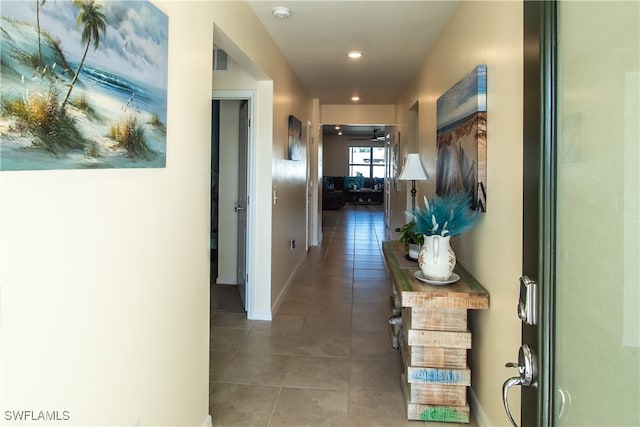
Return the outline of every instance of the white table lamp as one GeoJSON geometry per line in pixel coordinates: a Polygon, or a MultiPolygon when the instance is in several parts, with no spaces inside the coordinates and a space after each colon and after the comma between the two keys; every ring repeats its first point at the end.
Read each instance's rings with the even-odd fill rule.
{"type": "Polygon", "coordinates": [[[422,163],[418,153],[409,153],[403,168],[397,180],[412,180],[412,186],[411,192],[412,202],[412,212],[415,212],[415,203],[416,189],[415,184],[416,180],[427,180],[431,178],[422,163]]]}

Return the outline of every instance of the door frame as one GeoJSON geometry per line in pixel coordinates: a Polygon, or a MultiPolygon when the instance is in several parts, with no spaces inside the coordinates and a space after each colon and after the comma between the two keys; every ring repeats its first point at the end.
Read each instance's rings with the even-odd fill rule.
{"type": "Polygon", "coordinates": [[[212,100],[217,100],[221,101],[230,100],[246,100],[248,104],[249,126],[247,144],[247,223],[246,246],[246,270],[247,274],[246,289],[246,310],[248,318],[254,318],[255,306],[255,286],[256,280],[255,271],[256,247],[255,243],[256,216],[254,199],[255,201],[256,175],[255,177],[256,153],[255,144],[256,138],[254,125],[255,121],[257,104],[257,92],[254,90],[212,90],[212,100]]]}
{"type": "Polygon", "coordinates": [[[236,209],[238,222],[237,235],[237,253],[236,266],[238,286],[238,291],[243,306],[246,312],[247,276],[247,264],[246,260],[247,250],[246,244],[247,240],[246,236],[247,230],[247,213],[248,187],[247,183],[248,169],[247,159],[248,141],[248,136],[250,127],[249,110],[249,100],[243,100],[239,102],[239,125],[238,134],[239,136],[237,180],[238,178],[238,195],[236,209]]]}
{"type": "Polygon", "coordinates": [[[553,425],[554,403],[554,364],[555,338],[553,332],[555,328],[555,275],[556,207],[557,148],[556,133],[556,69],[557,65],[556,56],[557,37],[556,18],[557,3],[553,1],[545,2],[526,0],[524,4],[524,44],[523,153],[523,247],[522,274],[527,275],[538,283],[538,326],[522,325],[522,343],[530,345],[537,359],[537,379],[535,387],[521,387],[521,427],[547,427],[553,425]]]}
{"type": "Polygon", "coordinates": [[[305,253],[312,246],[318,245],[314,238],[315,232],[315,209],[314,200],[316,200],[315,194],[315,182],[312,164],[314,157],[312,153],[313,149],[313,144],[312,125],[311,121],[306,121],[303,127],[303,135],[305,139],[307,156],[306,157],[306,192],[305,196],[306,202],[306,218],[305,253]]]}
{"type": "Polygon", "coordinates": [[[555,389],[554,381],[555,329],[556,247],[557,235],[556,231],[557,169],[557,59],[556,52],[557,40],[556,1],[546,2],[542,3],[543,11],[541,66],[542,94],[542,116],[541,131],[542,135],[541,160],[542,164],[540,182],[542,193],[540,211],[542,221],[540,237],[540,257],[539,278],[543,284],[540,288],[540,326],[538,344],[540,351],[538,358],[539,367],[538,386],[538,425],[544,427],[554,425],[555,389]]]}

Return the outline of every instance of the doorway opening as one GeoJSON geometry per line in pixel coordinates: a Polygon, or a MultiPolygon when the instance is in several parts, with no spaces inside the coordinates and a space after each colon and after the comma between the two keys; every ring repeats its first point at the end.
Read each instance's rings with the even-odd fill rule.
{"type": "Polygon", "coordinates": [[[211,293],[211,311],[238,312],[249,312],[252,303],[253,285],[249,279],[247,243],[252,231],[248,218],[252,213],[252,206],[249,202],[251,193],[250,182],[250,167],[252,148],[251,122],[253,93],[244,93],[221,91],[214,93],[212,104],[211,169],[210,281],[211,293]]]}
{"type": "Polygon", "coordinates": [[[346,203],[350,205],[378,205],[382,209],[385,194],[384,185],[388,160],[386,151],[389,129],[384,125],[322,125],[323,135],[322,172],[323,184],[323,210],[341,208],[346,203]],[[335,192],[343,192],[345,198],[336,200],[335,192]]]}

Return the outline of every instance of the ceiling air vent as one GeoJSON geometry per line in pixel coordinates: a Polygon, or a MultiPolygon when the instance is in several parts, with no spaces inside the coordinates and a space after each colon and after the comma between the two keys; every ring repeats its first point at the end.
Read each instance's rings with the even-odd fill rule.
{"type": "Polygon", "coordinates": [[[229,71],[229,59],[227,53],[221,49],[217,48],[214,51],[214,71],[229,71]]]}

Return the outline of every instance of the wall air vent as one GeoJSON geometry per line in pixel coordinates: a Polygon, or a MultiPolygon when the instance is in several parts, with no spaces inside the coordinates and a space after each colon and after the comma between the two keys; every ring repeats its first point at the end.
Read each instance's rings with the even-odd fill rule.
{"type": "Polygon", "coordinates": [[[218,48],[214,48],[214,71],[229,71],[229,58],[226,52],[218,48]]]}

